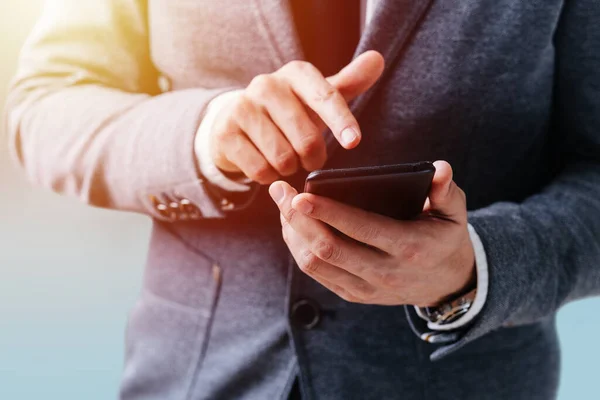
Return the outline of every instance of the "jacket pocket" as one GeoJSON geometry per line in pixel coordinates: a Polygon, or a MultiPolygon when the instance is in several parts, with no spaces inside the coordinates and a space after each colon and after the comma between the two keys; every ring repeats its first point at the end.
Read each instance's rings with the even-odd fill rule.
{"type": "Polygon", "coordinates": [[[144,287],[140,298],[130,313],[127,327],[125,365],[121,389],[121,398],[127,400],[142,399],[146,400],[155,399],[186,399],[194,384],[195,378],[199,372],[207,349],[214,312],[219,296],[221,281],[221,270],[219,266],[192,251],[183,244],[173,240],[167,247],[163,241],[157,246],[154,233],[145,274],[144,287]]]}

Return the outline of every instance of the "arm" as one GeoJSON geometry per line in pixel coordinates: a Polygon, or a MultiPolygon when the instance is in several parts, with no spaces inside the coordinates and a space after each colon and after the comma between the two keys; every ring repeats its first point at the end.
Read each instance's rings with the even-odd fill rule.
{"type": "MultiPolygon", "coordinates": [[[[424,340],[429,341],[434,341],[438,331],[451,331],[464,328],[476,318],[485,304],[488,287],[488,276],[487,257],[479,236],[473,227],[469,223],[468,228],[469,237],[474,249],[476,276],[475,285],[476,293],[472,303],[467,312],[452,322],[440,324],[432,322],[425,316],[424,309],[418,307],[414,307],[415,314],[423,321],[427,322],[427,328],[433,332],[428,331],[418,332],[419,336],[424,340]]],[[[460,297],[454,296],[449,300],[460,300],[460,297]]],[[[413,313],[408,313],[410,319],[413,313]]]]}
{"type": "Polygon", "coordinates": [[[74,196],[92,205],[146,213],[165,221],[170,217],[156,208],[157,203],[167,203],[171,200],[188,199],[204,217],[223,217],[222,211],[212,203],[198,175],[193,148],[195,134],[207,103],[223,90],[201,88],[161,94],[157,83],[159,76],[150,59],[145,2],[130,0],[110,0],[90,2],[71,0],[47,1],[43,16],[23,50],[18,74],[13,84],[7,103],[7,122],[13,152],[32,180],[59,193],[74,196]]]}
{"type": "Polygon", "coordinates": [[[559,132],[562,161],[561,172],[545,190],[521,203],[498,203],[470,213],[469,220],[480,236],[486,251],[489,271],[489,286],[486,304],[479,318],[458,342],[441,348],[432,354],[432,359],[437,359],[504,325],[516,325],[536,322],[554,314],[560,306],[570,301],[600,294],[600,54],[600,29],[597,23],[600,18],[600,3],[592,0],[579,0],[566,3],[555,41],[557,56],[555,97],[556,109],[555,129],[559,132]]]}
{"type": "MultiPolygon", "coordinates": [[[[283,237],[302,270],[347,301],[383,305],[410,304],[420,306],[436,305],[453,293],[460,293],[469,284],[474,264],[474,248],[468,232],[467,220],[481,239],[488,269],[487,297],[479,314],[468,327],[435,334],[435,343],[450,343],[435,350],[430,357],[435,361],[501,326],[533,323],[553,316],[557,309],[568,301],[600,294],[600,156],[600,56],[596,53],[600,45],[600,30],[596,23],[600,18],[600,4],[591,0],[574,0],[566,4],[556,39],[557,63],[555,96],[558,121],[554,127],[561,139],[556,148],[561,150],[557,177],[543,191],[520,204],[501,202],[467,214],[465,195],[453,181],[450,165],[437,162],[428,203],[421,217],[413,221],[397,221],[310,194],[299,194],[284,181],[271,184],[270,193],[280,209],[283,237]],[[341,239],[328,228],[334,228],[368,247],[341,239]]],[[[410,322],[417,334],[425,333],[427,325],[415,315],[414,307],[406,307],[410,322]]]]}
{"type": "Polygon", "coordinates": [[[234,202],[228,202],[219,186],[200,179],[198,168],[204,164],[195,156],[208,157],[221,170],[244,174],[253,181],[264,184],[294,173],[300,164],[307,170],[319,168],[326,159],[325,141],[320,133],[327,125],[345,149],[355,147],[360,140],[360,129],[346,102],[373,86],[383,68],[383,58],[375,52],[367,52],[334,76],[326,79],[315,67],[305,62],[291,62],[274,73],[257,76],[242,93],[216,113],[210,127],[210,148],[207,153],[194,150],[195,139],[208,105],[212,99],[231,88],[217,89],[197,88],[160,94],[158,84],[159,75],[150,59],[146,4],[144,0],[106,0],[90,3],[73,0],[49,0],[42,19],[24,49],[19,71],[8,100],[7,119],[13,152],[32,180],[59,193],[75,196],[92,205],[146,213],[163,220],[222,217],[234,202]]]}

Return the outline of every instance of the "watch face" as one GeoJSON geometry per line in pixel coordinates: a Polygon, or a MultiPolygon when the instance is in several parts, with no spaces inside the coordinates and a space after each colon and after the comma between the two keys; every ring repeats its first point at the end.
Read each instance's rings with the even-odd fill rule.
{"type": "Polygon", "coordinates": [[[473,303],[476,292],[476,290],[473,290],[468,293],[452,301],[443,304],[437,307],[428,307],[423,309],[425,316],[430,322],[438,324],[447,324],[456,320],[468,312],[473,303]]]}

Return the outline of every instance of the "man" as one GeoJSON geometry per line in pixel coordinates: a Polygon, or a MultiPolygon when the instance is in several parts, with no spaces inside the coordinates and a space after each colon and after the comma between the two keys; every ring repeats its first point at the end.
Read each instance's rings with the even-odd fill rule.
{"type": "Polygon", "coordinates": [[[381,399],[392,398],[425,399],[546,399],[556,397],[560,358],[553,316],[562,303],[600,293],[600,57],[600,4],[592,0],[372,1],[236,1],[98,0],[93,2],[51,0],[26,47],[8,104],[8,125],[15,154],[33,181],[96,206],[146,213],[155,219],[142,296],[129,318],[126,364],[121,395],[123,399],[381,399]],[[307,170],[399,163],[440,159],[423,215],[414,221],[396,221],[300,192],[307,170]],[[352,239],[332,234],[334,227],[352,239]]]}

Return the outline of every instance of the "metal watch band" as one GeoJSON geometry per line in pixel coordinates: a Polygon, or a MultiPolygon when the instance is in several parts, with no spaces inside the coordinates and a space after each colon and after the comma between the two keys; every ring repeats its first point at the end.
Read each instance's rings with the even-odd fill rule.
{"type": "Polygon", "coordinates": [[[466,314],[473,304],[476,296],[477,289],[476,288],[454,299],[441,304],[441,305],[433,307],[425,307],[421,309],[423,315],[430,322],[441,325],[448,324],[456,320],[465,314],[466,314]]]}

